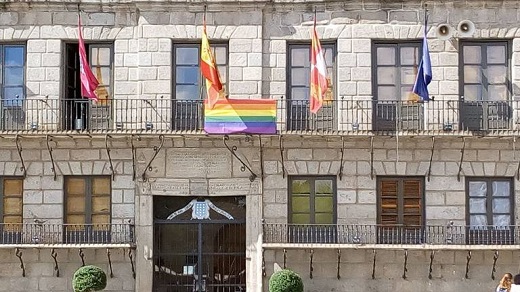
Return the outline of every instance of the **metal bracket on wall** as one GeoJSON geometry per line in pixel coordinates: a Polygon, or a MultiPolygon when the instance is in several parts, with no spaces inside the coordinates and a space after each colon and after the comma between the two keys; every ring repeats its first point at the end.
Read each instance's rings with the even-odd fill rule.
{"type": "Polygon", "coordinates": [[[287,267],[287,250],[285,249],[283,249],[283,269],[286,269],[287,267]]]}
{"type": "Polygon", "coordinates": [[[465,149],[466,139],[467,138],[463,137],[463,144],[461,150],[461,155],[460,159],[458,172],[457,176],[457,180],[460,181],[460,174],[462,170],[462,165],[464,154],[465,149]]]}
{"type": "Polygon", "coordinates": [[[58,276],[60,275],[59,268],[57,260],[57,255],[58,255],[54,248],[52,249],[51,250],[51,257],[53,258],[54,262],[54,270],[56,273],[56,277],[60,277],[58,276]]]}
{"type": "Polygon", "coordinates": [[[435,137],[432,136],[432,142],[431,153],[430,157],[428,170],[427,177],[428,183],[430,180],[431,170],[433,157],[434,153],[435,137]]]}
{"type": "Polygon", "coordinates": [[[471,251],[468,251],[468,253],[466,259],[466,264],[465,275],[465,279],[469,279],[469,269],[471,257],[471,251]]]}
{"type": "Polygon", "coordinates": [[[408,270],[407,268],[408,254],[408,250],[405,250],[404,254],[404,258],[403,273],[402,278],[405,279],[407,278],[407,274],[408,270]]]}
{"type": "Polygon", "coordinates": [[[342,180],[343,175],[344,163],[344,151],[345,145],[344,136],[341,137],[342,145],[342,146],[340,150],[341,154],[340,164],[339,171],[338,175],[340,180],[342,180]]]}
{"type": "Polygon", "coordinates": [[[499,255],[498,250],[496,250],[494,254],[493,261],[493,263],[491,275],[492,280],[495,280],[496,267],[496,263],[498,259],[499,255]]]}
{"type": "Polygon", "coordinates": [[[79,256],[82,262],[82,266],[85,266],[85,262],[84,255],[82,248],[79,248],[79,256]]]}
{"type": "Polygon", "coordinates": [[[129,249],[128,255],[131,265],[132,274],[134,279],[136,278],[136,274],[135,269],[133,258],[132,251],[132,249],[129,249]]]}
{"type": "Polygon", "coordinates": [[[111,179],[113,182],[114,178],[114,173],[115,175],[113,164],[111,157],[110,152],[111,151],[108,145],[108,138],[112,136],[108,135],[105,135],[105,147],[106,151],[110,166],[111,175],[111,179]]]}
{"type": "Polygon", "coordinates": [[[110,249],[108,247],[106,251],[108,260],[109,267],[110,273],[109,275],[111,279],[112,278],[114,277],[113,273],[111,257],[110,249]]]}
{"type": "Polygon", "coordinates": [[[263,181],[264,175],[264,168],[263,161],[264,163],[263,156],[263,151],[262,138],[260,134],[259,137],[259,148],[260,162],[261,178],[263,181]]]}
{"type": "Polygon", "coordinates": [[[265,258],[265,249],[262,249],[262,277],[266,278],[266,273],[265,258]]]}
{"type": "Polygon", "coordinates": [[[376,257],[377,253],[375,249],[373,251],[373,256],[372,271],[372,279],[375,279],[376,262],[376,257]]]}
{"type": "Polygon", "coordinates": [[[432,278],[433,264],[434,257],[435,255],[435,251],[432,250],[430,254],[430,260],[429,269],[429,273],[428,277],[431,281],[432,278]]]}
{"type": "Polygon", "coordinates": [[[154,153],[152,157],[143,171],[143,172],[141,176],[143,181],[145,181],[147,180],[146,176],[146,172],[149,171],[153,170],[152,169],[151,165],[154,160],[162,148],[164,144],[164,135],[159,135],[159,138],[160,142],[159,146],[154,146],[153,149],[154,153]]]}
{"type": "Polygon", "coordinates": [[[50,156],[52,167],[51,165],[51,170],[53,174],[53,178],[56,182],[57,176],[56,169],[54,160],[53,155],[53,150],[51,146],[50,145],[51,137],[48,135],[46,135],[46,143],[49,154],[49,158],[50,156]]]}
{"type": "Polygon", "coordinates": [[[130,138],[131,142],[132,160],[132,169],[133,173],[132,178],[134,182],[136,178],[136,149],[134,145],[134,138],[133,140],[134,135],[133,134],[130,138]]]}
{"type": "Polygon", "coordinates": [[[20,139],[19,135],[16,135],[15,140],[16,145],[18,154],[22,165],[20,168],[20,170],[22,171],[22,175],[24,179],[26,176],[26,168],[25,163],[22,156],[22,147],[20,143],[20,139]]]}
{"type": "Polygon", "coordinates": [[[341,257],[341,251],[339,248],[337,251],[337,279],[339,280],[341,278],[340,273],[341,257]]]}
{"type": "Polygon", "coordinates": [[[372,180],[374,177],[374,165],[373,167],[374,159],[374,137],[371,137],[370,140],[370,169],[371,167],[370,176],[372,180]]]}
{"type": "Polygon", "coordinates": [[[285,151],[283,144],[283,139],[282,135],[279,135],[279,147],[281,159],[282,177],[285,178],[286,174],[286,172],[284,164],[284,149],[285,151]]]}
{"type": "Polygon", "coordinates": [[[249,179],[252,183],[257,177],[257,176],[252,170],[250,166],[249,166],[236,154],[237,148],[235,145],[231,147],[227,144],[228,139],[229,141],[229,136],[225,135],[223,138],[223,142],[225,146],[230,152],[242,165],[239,169],[243,172],[247,169],[250,173],[249,179]]]}
{"type": "Polygon", "coordinates": [[[22,257],[22,251],[18,248],[15,249],[15,254],[18,258],[20,262],[20,267],[22,270],[22,277],[25,277],[26,275],[25,266],[22,257]]]}
{"type": "Polygon", "coordinates": [[[311,280],[313,277],[313,263],[314,251],[312,248],[310,251],[310,259],[309,272],[309,276],[311,280]]]}

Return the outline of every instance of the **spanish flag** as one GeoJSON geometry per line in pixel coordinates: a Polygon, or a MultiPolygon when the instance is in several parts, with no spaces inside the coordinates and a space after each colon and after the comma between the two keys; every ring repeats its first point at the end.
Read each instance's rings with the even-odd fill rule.
{"type": "Polygon", "coordinates": [[[217,67],[216,62],[210,47],[206,31],[206,23],[204,18],[203,24],[203,28],[201,48],[201,55],[200,66],[201,72],[205,80],[206,87],[207,93],[207,105],[211,110],[217,101],[219,99],[224,97],[223,86],[220,79],[220,75],[217,67]]]}
{"type": "Polygon", "coordinates": [[[326,65],[323,51],[317,34],[316,27],[316,18],[315,16],[314,23],[312,32],[311,55],[311,69],[310,92],[310,111],[316,114],[323,104],[323,101],[327,93],[328,86],[326,65]]]}

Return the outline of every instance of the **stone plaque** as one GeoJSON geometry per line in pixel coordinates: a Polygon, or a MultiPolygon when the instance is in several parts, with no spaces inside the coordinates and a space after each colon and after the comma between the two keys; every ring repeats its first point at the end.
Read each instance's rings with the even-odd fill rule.
{"type": "Polygon", "coordinates": [[[209,195],[224,196],[242,196],[252,194],[260,194],[260,183],[258,179],[252,182],[250,182],[248,178],[232,178],[230,179],[213,179],[209,181],[209,195]]]}
{"type": "Polygon", "coordinates": [[[153,182],[150,182],[151,188],[151,195],[189,195],[190,191],[189,186],[189,179],[157,179],[153,182]]]}
{"type": "Polygon", "coordinates": [[[231,154],[225,149],[210,149],[173,149],[168,152],[167,158],[166,175],[170,177],[194,178],[221,177],[227,177],[231,176],[231,154]]]}

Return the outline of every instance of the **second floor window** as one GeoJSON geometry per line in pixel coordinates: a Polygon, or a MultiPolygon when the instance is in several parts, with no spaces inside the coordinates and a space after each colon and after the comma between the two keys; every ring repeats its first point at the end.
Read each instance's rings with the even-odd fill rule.
{"type": "Polygon", "coordinates": [[[512,118],[512,107],[509,103],[511,94],[509,64],[510,60],[509,43],[506,41],[472,42],[462,42],[460,58],[460,74],[461,110],[460,108],[461,120],[461,127],[466,130],[483,130],[506,129],[511,126],[512,118]]]}
{"type": "Polygon", "coordinates": [[[102,225],[111,224],[111,180],[110,176],[69,176],[65,178],[65,223],[76,225],[93,225],[97,228],[103,229],[102,225]]]}
{"type": "Polygon", "coordinates": [[[310,87],[310,73],[311,69],[310,65],[311,43],[306,44],[291,44],[288,46],[287,63],[287,109],[288,113],[287,120],[287,130],[331,130],[335,125],[337,115],[334,110],[338,108],[334,99],[335,77],[334,70],[336,54],[336,49],[334,44],[326,43],[320,43],[324,52],[327,69],[328,89],[323,106],[316,115],[311,115],[309,109],[310,87]]]}
{"type": "Polygon", "coordinates": [[[18,225],[23,223],[23,179],[16,177],[0,177],[0,194],[1,198],[0,205],[1,222],[3,225],[3,232],[21,230],[21,226],[18,225]]]}
{"type": "Polygon", "coordinates": [[[374,128],[377,130],[393,130],[397,129],[408,130],[418,130],[422,128],[423,112],[422,104],[410,103],[408,101],[417,99],[412,93],[412,90],[417,74],[421,56],[420,43],[416,42],[398,43],[381,43],[377,42],[373,44],[373,84],[374,100],[374,128]]]}
{"type": "MultiPolygon", "coordinates": [[[[174,44],[173,49],[174,57],[173,55],[174,64],[173,68],[174,98],[172,106],[172,129],[177,130],[199,130],[203,128],[204,117],[203,116],[203,101],[206,97],[206,90],[204,82],[200,69],[200,43],[196,44],[174,44]]],[[[227,85],[228,53],[226,44],[216,43],[210,41],[210,45],[216,61],[224,91],[227,92],[227,85]]]]}
{"type": "Polygon", "coordinates": [[[112,58],[113,56],[112,45],[107,43],[92,43],[86,44],[87,57],[92,71],[99,83],[96,93],[99,101],[94,103],[88,99],[81,96],[80,75],[79,48],[77,43],[65,43],[65,73],[62,118],[62,128],[66,130],[84,130],[88,129],[103,130],[112,128],[112,112],[110,107],[112,94],[112,58]]]}
{"type": "Polygon", "coordinates": [[[0,127],[4,130],[18,130],[25,129],[25,115],[23,105],[25,98],[25,78],[26,56],[26,47],[23,45],[0,45],[0,68],[1,80],[0,93],[2,101],[0,107],[0,127]]]}

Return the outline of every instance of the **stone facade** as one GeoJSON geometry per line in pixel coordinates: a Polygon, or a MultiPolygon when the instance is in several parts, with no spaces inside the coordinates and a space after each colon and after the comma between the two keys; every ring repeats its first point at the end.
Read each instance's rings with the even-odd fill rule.
{"type": "MultiPolygon", "coordinates": [[[[35,219],[62,225],[64,218],[64,175],[113,175],[111,199],[112,223],[136,223],[135,281],[127,251],[112,249],[114,277],[108,279],[107,291],[152,291],[154,265],[153,196],[246,196],[247,214],[247,291],[267,291],[268,278],[277,266],[285,265],[302,274],[307,291],[433,291],[492,290],[496,282],[490,278],[491,272],[498,277],[505,272],[518,273],[518,251],[500,250],[497,257],[493,247],[473,251],[468,266],[468,254],[464,247],[436,251],[430,270],[430,250],[408,250],[407,275],[403,280],[405,251],[397,247],[376,251],[375,279],[372,279],[374,252],[370,249],[342,249],[339,264],[337,249],[298,248],[290,249],[262,248],[262,223],[288,223],[288,176],[336,175],[337,224],[377,224],[377,176],[417,176],[425,178],[425,223],[430,225],[467,224],[466,177],[514,177],[514,217],[517,222],[520,211],[520,191],[517,178],[519,155],[515,136],[459,137],[450,134],[434,138],[419,135],[345,136],[309,136],[291,135],[245,138],[241,136],[231,137],[228,144],[238,146],[237,154],[246,160],[258,178],[250,183],[248,171],[241,171],[242,164],[226,149],[221,137],[171,133],[164,138],[164,144],[153,160],[154,150],[161,142],[156,134],[143,134],[139,138],[121,133],[111,136],[56,132],[50,139],[51,157],[45,136],[30,133],[19,137],[10,132],[0,136],[0,176],[21,176],[23,171],[15,140],[20,143],[27,176],[24,180],[23,203],[24,222],[32,223],[35,219]],[[109,159],[105,138],[110,149],[109,159]],[[134,162],[132,144],[136,150],[134,162]]],[[[210,41],[222,41],[228,44],[228,94],[234,98],[278,98],[287,96],[287,44],[309,42],[315,7],[320,39],[336,44],[334,96],[350,100],[371,100],[373,96],[373,40],[418,40],[422,38],[423,4],[427,4],[429,16],[428,38],[434,77],[428,89],[436,99],[458,101],[460,93],[459,39],[442,40],[436,37],[436,25],[446,23],[455,28],[462,19],[469,19],[476,24],[473,40],[508,40],[510,44],[510,70],[511,96],[518,95],[520,56],[520,4],[516,1],[394,1],[314,2],[313,1],[208,1],[206,14],[210,41]]],[[[80,4],[85,40],[113,43],[113,99],[139,100],[145,98],[171,99],[174,95],[172,85],[173,43],[200,42],[204,9],[202,3],[173,1],[86,1],[80,4]]],[[[21,43],[26,45],[26,99],[31,100],[59,101],[63,96],[64,43],[77,41],[77,4],[56,0],[44,1],[3,1],[0,5],[0,43],[21,43]]],[[[58,250],[60,277],[56,277],[49,248],[22,248],[27,271],[24,279],[12,247],[0,254],[0,289],[12,291],[71,291],[71,274],[82,264],[75,248],[58,250]]],[[[86,264],[98,264],[107,272],[106,248],[85,249],[86,264]]],[[[56,130],[58,115],[37,117],[42,130],[56,130]]],[[[344,128],[353,121],[349,120],[339,125],[344,128]]]]}

